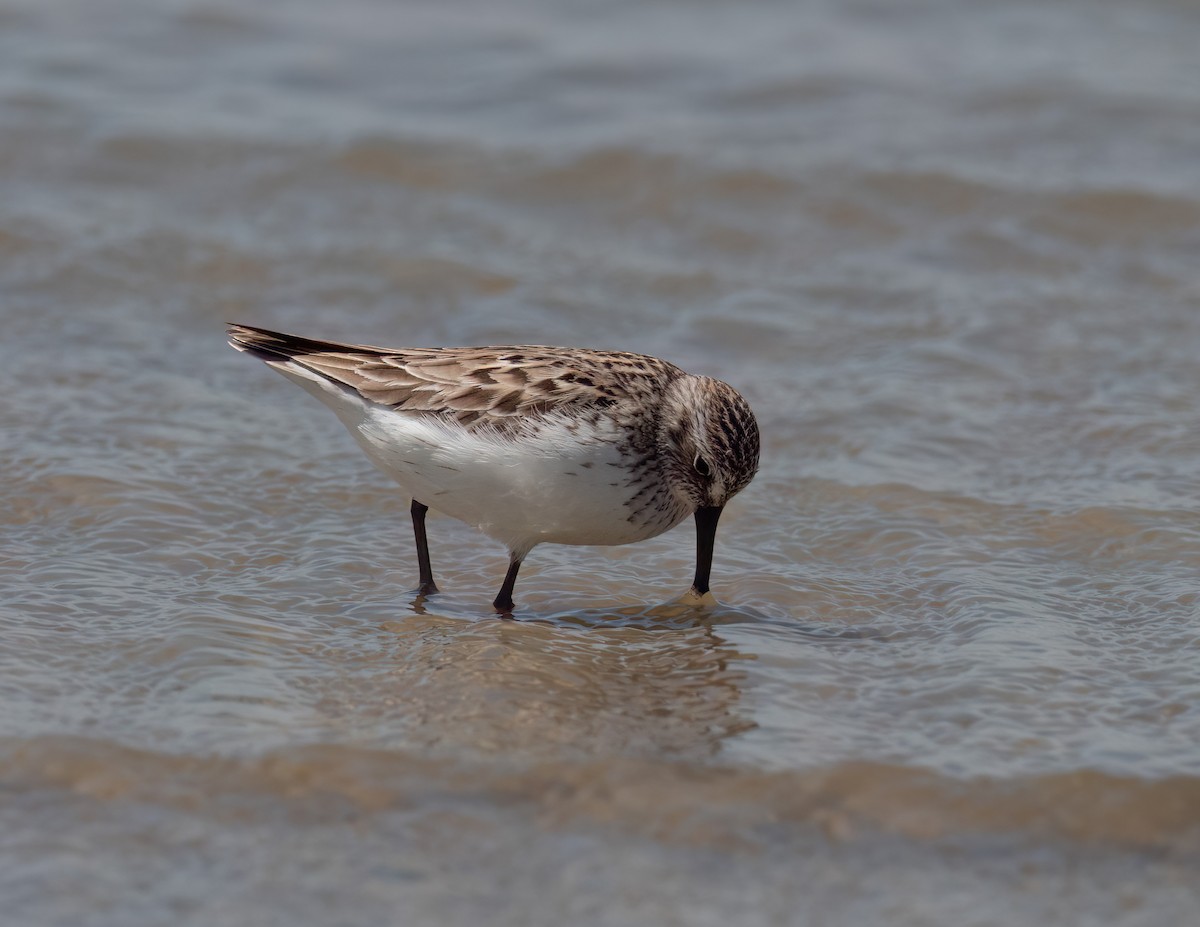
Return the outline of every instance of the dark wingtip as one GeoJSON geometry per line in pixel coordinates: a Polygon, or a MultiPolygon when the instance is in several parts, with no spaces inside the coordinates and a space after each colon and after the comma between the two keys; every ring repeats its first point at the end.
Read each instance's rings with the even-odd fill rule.
{"type": "Polygon", "coordinates": [[[298,353],[303,353],[299,348],[299,343],[304,341],[293,336],[239,323],[226,323],[226,333],[229,344],[237,350],[249,353],[265,361],[287,360],[298,353]]]}
{"type": "Polygon", "coordinates": [[[389,353],[389,349],[379,347],[313,339],[240,323],[226,323],[226,332],[230,344],[237,349],[249,352],[264,359],[288,359],[300,356],[342,352],[380,355],[389,353]]]}
{"type": "Polygon", "coordinates": [[[231,346],[238,350],[247,352],[267,361],[287,360],[298,357],[341,351],[352,351],[360,353],[377,352],[381,350],[367,347],[313,339],[239,323],[227,323],[226,332],[231,346]]]}

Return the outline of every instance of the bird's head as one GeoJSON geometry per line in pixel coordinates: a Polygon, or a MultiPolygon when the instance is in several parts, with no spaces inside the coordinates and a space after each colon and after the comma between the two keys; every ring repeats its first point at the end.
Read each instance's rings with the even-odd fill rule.
{"type": "Polygon", "coordinates": [[[675,381],[668,389],[658,435],[659,449],[673,493],[694,510],[709,508],[720,509],[751,481],[758,469],[760,449],[760,436],[755,416],[744,398],[726,383],[709,377],[685,376],[675,381]]]}

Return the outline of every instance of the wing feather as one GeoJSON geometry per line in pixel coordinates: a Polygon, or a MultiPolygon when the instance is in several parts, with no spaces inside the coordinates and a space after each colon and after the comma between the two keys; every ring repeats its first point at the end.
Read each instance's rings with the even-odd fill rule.
{"type": "Polygon", "coordinates": [[[515,416],[543,415],[559,412],[584,415],[590,411],[653,401],[672,380],[684,374],[678,367],[657,358],[629,353],[529,345],[496,347],[428,348],[384,348],[315,340],[240,324],[228,325],[230,344],[276,366],[296,365],[359,394],[364,399],[399,411],[439,415],[469,426],[510,426],[515,416]]]}

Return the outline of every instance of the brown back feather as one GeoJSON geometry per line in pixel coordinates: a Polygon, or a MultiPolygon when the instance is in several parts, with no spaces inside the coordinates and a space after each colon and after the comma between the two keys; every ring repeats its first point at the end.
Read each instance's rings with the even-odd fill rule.
{"type": "Polygon", "coordinates": [[[674,365],[653,357],[629,353],[531,345],[497,347],[387,348],[322,341],[232,323],[227,330],[232,345],[271,363],[293,362],[372,401],[400,410],[449,416],[465,425],[502,425],[513,417],[562,412],[578,414],[653,401],[672,380],[685,374],[674,365]]]}

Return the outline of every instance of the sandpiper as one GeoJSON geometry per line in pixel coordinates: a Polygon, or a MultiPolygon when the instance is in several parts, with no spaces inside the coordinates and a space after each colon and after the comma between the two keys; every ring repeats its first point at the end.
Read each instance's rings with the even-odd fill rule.
{"type": "Polygon", "coordinates": [[[690,374],[659,358],[631,353],[542,346],[507,346],[393,349],[316,340],[230,323],[229,344],[264,361],[331,407],[371,460],[410,494],[421,595],[436,593],[424,526],[429,506],[473,526],[507,546],[510,565],[493,607],[511,613],[513,588],[521,562],[537,544],[618,545],[655,537],[693,514],[698,535],[693,593],[707,594],[717,522],[726,502],[749,483],[758,468],[760,441],[756,420],[745,398],[723,381],[690,374]]]}

